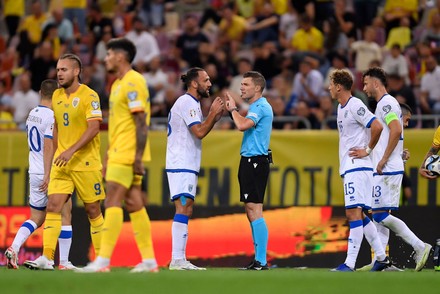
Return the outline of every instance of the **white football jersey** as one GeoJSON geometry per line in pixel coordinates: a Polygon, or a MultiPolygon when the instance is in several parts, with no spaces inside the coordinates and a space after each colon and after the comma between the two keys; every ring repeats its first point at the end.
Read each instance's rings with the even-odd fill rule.
{"type": "Polygon", "coordinates": [[[368,109],[366,105],[359,99],[355,97],[351,97],[345,105],[338,104],[337,118],[339,135],[339,148],[340,170],[340,175],[342,176],[349,172],[368,169],[372,170],[372,162],[369,156],[364,157],[359,159],[355,159],[349,156],[350,148],[366,148],[370,139],[370,131],[368,130],[375,117],[368,109]]]}
{"type": "Polygon", "coordinates": [[[29,174],[44,174],[44,163],[43,159],[44,151],[44,138],[53,138],[54,118],[54,112],[50,108],[40,105],[31,110],[28,116],[26,123],[26,127],[28,140],[29,152],[29,174]]]}
{"type": "Polygon", "coordinates": [[[178,98],[171,109],[168,118],[168,132],[166,158],[166,172],[194,172],[198,174],[200,168],[201,156],[201,140],[199,139],[191,132],[190,127],[196,124],[200,124],[204,118],[201,110],[200,103],[196,98],[186,93],[178,98]]]}
{"type": "Polygon", "coordinates": [[[373,157],[373,163],[375,168],[378,163],[382,158],[387,146],[390,134],[390,130],[386,122],[386,116],[389,114],[394,112],[398,118],[402,129],[401,137],[396,147],[393,151],[383,170],[384,173],[392,174],[398,172],[404,172],[404,164],[402,159],[403,147],[403,129],[402,114],[400,106],[397,100],[392,96],[386,93],[378,102],[375,114],[378,119],[382,124],[383,128],[380,138],[377,144],[372,153],[373,157]]]}

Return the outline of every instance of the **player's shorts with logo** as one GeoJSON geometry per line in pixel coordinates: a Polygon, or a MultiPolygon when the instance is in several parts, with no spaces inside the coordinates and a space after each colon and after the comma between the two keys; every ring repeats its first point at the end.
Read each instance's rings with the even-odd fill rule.
{"type": "Polygon", "coordinates": [[[171,172],[167,171],[167,175],[169,186],[170,192],[170,196],[171,202],[183,196],[184,197],[189,198],[194,200],[195,198],[198,179],[198,174],[194,172],[171,172]]]}
{"type": "Polygon", "coordinates": [[[343,178],[344,188],[344,192],[345,208],[347,209],[360,207],[366,210],[371,209],[372,197],[373,171],[372,169],[370,170],[358,170],[351,172],[346,173],[343,178]]]}
{"type": "Polygon", "coordinates": [[[242,156],[240,162],[238,176],[240,187],[240,202],[260,203],[264,203],[264,196],[265,192],[270,169],[269,164],[269,157],[265,155],[259,155],[261,156],[246,157],[242,156]]]}
{"type": "Polygon", "coordinates": [[[106,174],[105,178],[107,182],[115,182],[123,186],[128,189],[133,185],[137,186],[141,185],[142,181],[142,175],[135,175],[133,165],[128,165],[112,163],[109,163],[107,167],[106,174]]]}
{"type": "Polygon", "coordinates": [[[44,175],[40,174],[29,174],[29,181],[30,185],[29,196],[29,203],[32,208],[39,210],[43,210],[46,208],[48,199],[47,196],[46,192],[44,192],[40,191],[40,186],[42,185],[43,181],[44,175]]]}
{"type": "Polygon", "coordinates": [[[72,194],[75,190],[78,197],[85,203],[93,203],[99,200],[105,199],[105,192],[103,183],[101,170],[89,171],[74,171],[61,167],[53,166],[51,171],[48,191],[48,195],[57,194],[72,194]]]}
{"type": "Polygon", "coordinates": [[[402,179],[403,177],[403,171],[402,173],[389,175],[378,175],[374,174],[373,181],[373,197],[372,210],[397,210],[399,206],[400,200],[402,179]]]}

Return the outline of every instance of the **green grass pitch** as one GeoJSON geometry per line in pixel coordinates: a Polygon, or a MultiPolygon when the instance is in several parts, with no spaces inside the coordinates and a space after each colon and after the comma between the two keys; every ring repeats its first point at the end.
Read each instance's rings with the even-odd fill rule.
{"type": "Polygon", "coordinates": [[[227,294],[238,293],[264,293],[269,294],[286,293],[305,294],[318,293],[329,294],[334,293],[367,294],[376,293],[397,293],[401,294],[410,293],[418,294],[431,293],[440,293],[439,284],[440,273],[426,268],[421,273],[408,270],[401,272],[359,272],[349,273],[331,272],[327,269],[297,269],[277,268],[266,271],[241,271],[230,268],[210,268],[206,271],[170,271],[164,268],[158,273],[142,273],[132,274],[125,268],[112,268],[112,272],[87,274],[67,271],[32,271],[22,267],[18,270],[9,270],[2,266],[0,270],[0,293],[21,293],[25,294],[42,293],[47,294],[54,293],[58,294],[77,293],[85,294],[106,293],[149,293],[174,293],[178,294],[217,293],[227,294]]]}

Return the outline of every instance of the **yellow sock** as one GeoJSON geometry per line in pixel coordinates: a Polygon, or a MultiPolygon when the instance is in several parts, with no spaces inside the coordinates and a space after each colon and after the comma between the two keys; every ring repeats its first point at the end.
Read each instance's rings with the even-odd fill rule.
{"type": "Polygon", "coordinates": [[[148,259],[155,259],[151,230],[151,223],[145,208],[143,208],[136,212],[130,213],[130,218],[134,233],[135,239],[143,260],[148,259]]]}
{"type": "Polygon", "coordinates": [[[105,214],[104,228],[103,229],[101,243],[101,249],[99,255],[101,257],[110,259],[122,228],[123,222],[123,211],[121,207],[110,207],[106,209],[105,214]]]}
{"type": "Polygon", "coordinates": [[[99,216],[94,219],[89,218],[90,226],[90,230],[92,242],[95,252],[95,256],[98,256],[100,251],[103,226],[104,226],[104,219],[101,213],[99,216]]]}
{"type": "Polygon", "coordinates": [[[45,224],[43,234],[43,255],[50,260],[54,260],[54,256],[56,247],[61,230],[61,213],[47,212],[45,220],[45,224]]]}

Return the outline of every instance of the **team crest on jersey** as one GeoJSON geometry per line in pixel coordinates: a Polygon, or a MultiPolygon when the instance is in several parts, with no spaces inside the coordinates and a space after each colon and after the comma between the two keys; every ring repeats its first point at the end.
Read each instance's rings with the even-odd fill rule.
{"type": "Polygon", "coordinates": [[[75,97],[72,102],[73,107],[75,107],[75,109],[78,105],[80,101],[80,98],[79,97],[75,97]]]}
{"type": "Polygon", "coordinates": [[[92,101],[91,104],[92,108],[95,110],[99,109],[99,102],[97,101],[92,101]]]}
{"type": "Polygon", "coordinates": [[[137,91],[131,91],[133,92],[128,92],[127,97],[128,95],[128,99],[131,101],[133,101],[137,98],[138,94],[137,91]]]}
{"type": "Polygon", "coordinates": [[[191,117],[195,117],[196,115],[196,110],[192,109],[190,111],[190,115],[191,117]]]}
{"type": "Polygon", "coordinates": [[[189,185],[188,186],[188,191],[191,192],[192,192],[193,188],[193,185],[191,184],[189,185]]]}
{"type": "Polygon", "coordinates": [[[361,116],[365,115],[365,111],[366,112],[364,107],[362,107],[358,109],[357,113],[360,117],[361,116]]]}
{"type": "Polygon", "coordinates": [[[385,113],[387,113],[391,110],[391,106],[390,105],[386,105],[382,108],[385,113]]]}

